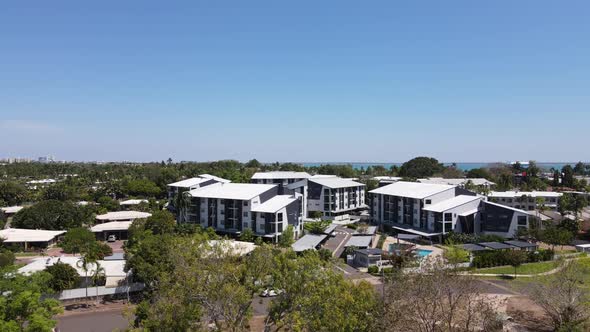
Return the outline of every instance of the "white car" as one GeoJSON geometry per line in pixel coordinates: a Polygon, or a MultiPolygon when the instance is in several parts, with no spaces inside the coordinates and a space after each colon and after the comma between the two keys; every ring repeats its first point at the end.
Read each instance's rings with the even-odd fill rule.
{"type": "Polygon", "coordinates": [[[107,242],[115,242],[116,240],[116,236],[114,235],[109,235],[107,239],[107,242]]]}

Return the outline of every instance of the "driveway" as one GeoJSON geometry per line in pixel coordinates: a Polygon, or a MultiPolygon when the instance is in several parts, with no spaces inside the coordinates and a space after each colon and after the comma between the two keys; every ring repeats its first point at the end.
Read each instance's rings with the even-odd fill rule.
{"type": "Polygon", "coordinates": [[[344,250],[344,246],[351,236],[354,231],[345,227],[338,226],[334,231],[334,236],[330,237],[322,247],[329,250],[333,252],[333,257],[340,257],[344,250]]]}

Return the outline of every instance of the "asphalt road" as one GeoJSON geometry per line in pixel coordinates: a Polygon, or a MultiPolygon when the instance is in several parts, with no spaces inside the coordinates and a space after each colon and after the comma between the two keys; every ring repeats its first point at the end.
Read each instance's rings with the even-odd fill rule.
{"type": "Polygon", "coordinates": [[[110,332],[116,329],[125,330],[128,326],[128,321],[123,315],[122,309],[115,310],[98,312],[92,312],[75,314],[61,317],[58,318],[58,323],[57,327],[59,332],[110,332]]]}

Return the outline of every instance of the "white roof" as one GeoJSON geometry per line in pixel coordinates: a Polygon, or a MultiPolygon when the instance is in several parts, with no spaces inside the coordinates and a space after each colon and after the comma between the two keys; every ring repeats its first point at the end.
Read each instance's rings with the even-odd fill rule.
{"type": "Polygon", "coordinates": [[[212,185],[192,190],[188,193],[194,197],[225,199],[248,200],[253,198],[277,186],[276,185],[266,184],[233,183],[220,183],[212,185]]]}
{"type": "Polygon", "coordinates": [[[53,183],[58,182],[54,179],[44,179],[40,180],[32,180],[27,182],[27,184],[40,184],[53,183]]]}
{"type": "Polygon", "coordinates": [[[223,183],[229,183],[232,181],[223,178],[208,174],[200,174],[199,177],[206,179],[210,179],[223,183]]]}
{"type": "Polygon", "coordinates": [[[111,221],[113,222],[108,222],[100,224],[94,225],[96,226],[91,227],[91,231],[94,232],[113,231],[117,231],[128,230],[128,229],[132,223],[132,221],[111,221]]]}
{"type": "Polygon", "coordinates": [[[143,218],[147,218],[151,216],[150,213],[135,211],[117,211],[115,212],[109,212],[105,214],[96,216],[96,220],[106,221],[129,220],[139,219],[143,218]]]}
{"type": "Polygon", "coordinates": [[[248,254],[254,250],[257,246],[253,243],[249,242],[230,240],[209,240],[208,243],[210,247],[223,249],[225,254],[242,256],[248,254]]]}
{"type": "Polygon", "coordinates": [[[299,252],[311,249],[315,249],[328,235],[324,234],[307,234],[302,237],[293,244],[292,245],[293,250],[297,252],[299,252]]]}
{"type": "Polygon", "coordinates": [[[313,178],[309,179],[309,181],[322,185],[322,186],[334,189],[339,188],[365,186],[364,184],[348,179],[341,178],[335,177],[320,177],[318,178],[313,178]]]}
{"type": "Polygon", "coordinates": [[[18,212],[24,208],[21,206],[11,206],[9,207],[4,207],[0,208],[3,212],[9,214],[13,214],[18,212]]]}
{"type": "Polygon", "coordinates": [[[512,197],[510,198],[522,197],[523,195],[533,197],[560,197],[563,195],[562,193],[545,191],[506,191],[502,192],[494,191],[487,196],[492,197],[512,197]]]}
{"type": "Polygon", "coordinates": [[[455,186],[448,185],[434,184],[429,184],[413,182],[400,181],[370,191],[370,193],[376,194],[380,194],[396,196],[401,197],[407,197],[417,199],[422,199],[444,191],[449,190],[455,188],[455,186]]]}
{"type": "MultiPolygon", "coordinates": [[[[18,270],[19,273],[25,274],[29,274],[45,270],[49,266],[51,266],[59,262],[67,264],[73,267],[77,271],[80,276],[85,276],[86,272],[80,265],[79,261],[82,258],[78,256],[63,256],[61,257],[46,257],[33,259],[33,261],[18,270]]],[[[123,277],[127,274],[124,272],[125,260],[107,261],[103,260],[99,260],[98,263],[101,267],[105,269],[105,276],[110,277],[116,276],[123,277]]],[[[92,275],[96,269],[96,265],[92,263],[88,265],[88,276],[92,275]]]]}
{"type": "Polygon", "coordinates": [[[252,207],[251,211],[256,212],[270,213],[274,213],[292,203],[298,200],[291,195],[278,195],[269,199],[263,203],[252,207]]]}
{"type": "Polygon", "coordinates": [[[120,205],[138,205],[142,203],[148,203],[148,200],[144,199],[130,199],[128,200],[127,200],[120,202],[120,205]]]}
{"type": "Polygon", "coordinates": [[[311,177],[310,173],[305,172],[285,171],[273,171],[269,172],[256,172],[250,179],[303,179],[311,177]]]}
{"type": "Polygon", "coordinates": [[[372,243],[373,237],[371,236],[352,236],[349,240],[344,246],[345,247],[349,247],[353,246],[362,248],[365,247],[370,247],[371,241],[372,243]]]}
{"type": "Polygon", "coordinates": [[[576,245],[575,247],[584,248],[590,248],[590,244],[578,244],[580,245],[576,245]]]}
{"type": "Polygon", "coordinates": [[[402,177],[386,176],[377,176],[372,178],[373,180],[382,181],[398,181],[402,180],[402,177]]]}
{"type": "Polygon", "coordinates": [[[67,231],[57,230],[59,231],[45,230],[22,229],[16,228],[8,228],[0,230],[0,238],[4,239],[4,242],[10,243],[31,242],[47,242],[62,234],[63,234],[67,231]]]}
{"type": "Polygon", "coordinates": [[[477,186],[486,185],[493,185],[496,184],[484,178],[450,178],[433,177],[429,178],[419,179],[416,181],[423,183],[439,184],[456,185],[464,185],[468,182],[471,181],[472,184],[477,186]]]}
{"type": "Polygon", "coordinates": [[[459,195],[450,199],[448,199],[432,205],[424,206],[424,210],[435,212],[443,212],[454,208],[474,201],[483,199],[482,197],[476,196],[463,195],[459,195]]]}
{"type": "Polygon", "coordinates": [[[212,180],[208,178],[193,177],[195,178],[191,178],[172,183],[171,183],[166,186],[175,187],[188,188],[199,185],[201,183],[212,180]]]}

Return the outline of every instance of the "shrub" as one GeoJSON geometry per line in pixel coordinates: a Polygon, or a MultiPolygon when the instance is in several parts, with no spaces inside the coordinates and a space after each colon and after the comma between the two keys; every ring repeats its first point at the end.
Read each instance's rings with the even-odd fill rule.
{"type": "Polygon", "coordinates": [[[368,269],[368,273],[373,274],[375,274],[379,272],[379,268],[377,266],[373,265],[374,266],[369,266],[368,269]]]}
{"type": "Polygon", "coordinates": [[[14,264],[15,258],[15,257],[14,253],[7,249],[1,249],[0,252],[0,268],[14,264]]]}
{"type": "Polygon", "coordinates": [[[77,272],[73,267],[69,265],[64,263],[59,262],[55,264],[46,268],[46,272],[48,272],[52,277],[49,282],[49,286],[54,290],[58,292],[75,287],[79,279],[79,276],[77,272]]]}
{"type": "Polygon", "coordinates": [[[383,249],[384,243],[387,237],[387,234],[381,234],[377,244],[377,248],[382,249],[383,249]]]}

